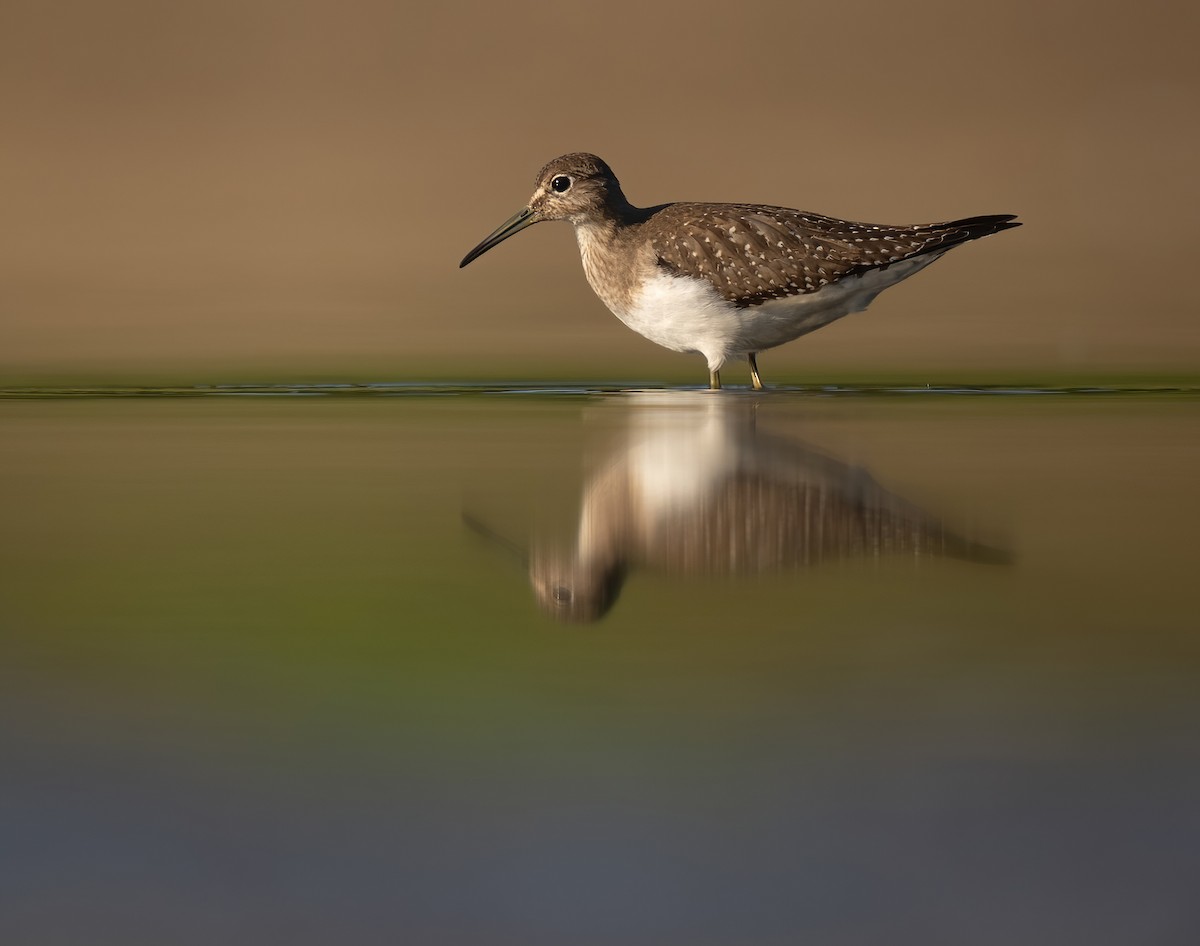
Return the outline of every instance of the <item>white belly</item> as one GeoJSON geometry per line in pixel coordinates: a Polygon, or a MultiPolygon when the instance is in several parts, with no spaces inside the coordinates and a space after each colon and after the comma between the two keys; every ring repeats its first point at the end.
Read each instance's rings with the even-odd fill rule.
{"type": "Polygon", "coordinates": [[[812,293],[774,300],[741,309],[726,300],[706,280],[672,275],[656,269],[628,305],[609,305],[615,315],[630,328],[659,345],[679,352],[695,352],[705,355],[710,370],[717,370],[731,357],[764,350],[786,343],[848,314],[864,310],[881,291],[924,268],[942,254],[927,254],[912,260],[899,262],[883,270],[846,278],[812,293]]]}

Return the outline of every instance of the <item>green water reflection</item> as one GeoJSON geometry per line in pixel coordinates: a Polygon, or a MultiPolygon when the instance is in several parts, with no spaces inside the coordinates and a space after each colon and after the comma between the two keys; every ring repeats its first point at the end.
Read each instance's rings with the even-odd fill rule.
{"type": "Polygon", "coordinates": [[[0,933],[10,942],[223,940],[612,943],[1035,941],[1184,942],[1200,925],[1191,889],[1200,809],[1195,571],[1200,402],[1193,395],[833,396],[689,392],[593,393],[559,389],[543,393],[436,391],[408,397],[8,399],[0,403],[0,621],[3,625],[0,933]],[[584,628],[557,623],[537,602],[581,592],[579,567],[599,548],[603,619],[584,628]]]}

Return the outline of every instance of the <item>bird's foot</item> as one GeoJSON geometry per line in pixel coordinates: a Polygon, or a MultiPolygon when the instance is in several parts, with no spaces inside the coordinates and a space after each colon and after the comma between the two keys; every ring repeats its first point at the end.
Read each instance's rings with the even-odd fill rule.
{"type": "Polygon", "coordinates": [[[748,360],[750,368],[752,385],[754,391],[764,391],[764,386],[758,371],[756,360],[756,353],[748,353],[748,360]]]}

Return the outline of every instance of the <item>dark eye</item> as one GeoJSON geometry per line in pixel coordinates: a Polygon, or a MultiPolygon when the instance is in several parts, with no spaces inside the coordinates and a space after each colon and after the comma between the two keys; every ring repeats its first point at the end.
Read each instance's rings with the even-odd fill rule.
{"type": "Polygon", "coordinates": [[[568,605],[572,603],[574,596],[573,592],[569,587],[563,586],[556,586],[551,593],[556,604],[561,605],[568,605]]]}
{"type": "Polygon", "coordinates": [[[553,178],[551,182],[551,188],[558,193],[562,193],[568,190],[571,185],[571,179],[564,175],[560,175],[553,178]]]}

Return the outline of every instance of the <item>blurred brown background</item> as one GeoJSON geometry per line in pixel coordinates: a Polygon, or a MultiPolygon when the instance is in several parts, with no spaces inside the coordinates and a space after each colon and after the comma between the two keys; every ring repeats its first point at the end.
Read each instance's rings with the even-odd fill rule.
{"type": "Polygon", "coordinates": [[[838,369],[916,376],[921,372],[1190,372],[1200,357],[1200,286],[1193,277],[1200,219],[1197,8],[1191,3],[811,4],[774,0],[756,4],[544,3],[422,5],[394,2],[5,2],[0,8],[0,214],[0,378],[191,379],[262,376],[372,378],[545,375],[704,379],[702,360],[660,350],[617,323],[588,290],[567,225],[536,227],[459,272],[460,256],[527,199],[535,170],[559,152],[591,149],[611,162],[635,204],[685,199],[766,201],[876,222],[915,222],[994,212],[1019,212],[1027,226],[962,249],[858,315],[763,358],[768,380],[838,369]]]}

